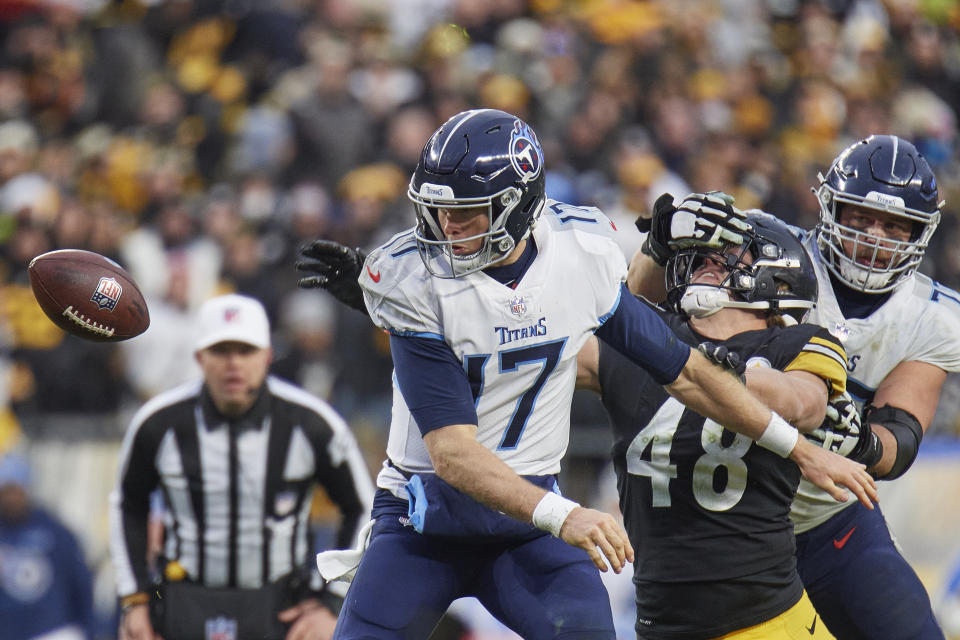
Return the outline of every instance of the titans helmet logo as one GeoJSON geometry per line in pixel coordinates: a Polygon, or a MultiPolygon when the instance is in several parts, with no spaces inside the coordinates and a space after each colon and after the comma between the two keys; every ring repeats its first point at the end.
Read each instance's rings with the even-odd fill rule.
{"type": "Polygon", "coordinates": [[[519,120],[515,120],[510,142],[510,158],[512,166],[524,183],[537,178],[540,174],[543,166],[543,152],[536,135],[528,125],[519,120]]]}

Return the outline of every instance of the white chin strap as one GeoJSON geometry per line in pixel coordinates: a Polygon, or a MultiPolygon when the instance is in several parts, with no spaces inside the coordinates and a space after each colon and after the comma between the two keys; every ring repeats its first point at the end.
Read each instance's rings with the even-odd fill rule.
{"type": "MultiPolygon", "coordinates": [[[[705,285],[689,285],[680,300],[680,307],[690,318],[704,318],[714,314],[723,308],[752,309],[768,310],[771,303],[766,301],[748,302],[731,300],[727,290],[705,285]]],[[[812,302],[788,301],[783,308],[802,308],[809,309],[814,306],[812,302]]],[[[791,314],[780,311],[778,317],[782,318],[785,326],[789,326],[799,324],[791,314]]]]}
{"type": "Polygon", "coordinates": [[[726,290],[704,285],[692,285],[687,287],[681,298],[680,307],[689,317],[702,318],[707,317],[717,312],[731,301],[726,290]]]}

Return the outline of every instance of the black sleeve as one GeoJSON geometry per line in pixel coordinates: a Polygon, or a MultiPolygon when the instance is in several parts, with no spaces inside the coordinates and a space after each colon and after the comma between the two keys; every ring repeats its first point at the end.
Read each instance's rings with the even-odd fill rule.
{"type": "Polygon", "coordinates": [[[148,521],[150,509],[150,494],[158,486],[159,476],[156,469],[155,459],[160,438],[160,429],[154,416],[146,420],[136,431],[131,445],[120,461],[121,474],[119,482],[120,541],[125,562],[132,572],[137,584],[137,590],[149,592],[151,585],[146,558],[148,521]]]}
{"type": "Polygon", "coordinates": [[[369,497],[362,495],[361,491],[368,492],[370,487],[369,472],[352,432],[343,424],[335,427],[318,414],[311,412],[305,424],[313,446],[316,464],[316,478],[341,513],[341,525],[337,533],[335,548],[352,548],[354,538],[362,523],[362,519],[369,516],[369,497]]]}

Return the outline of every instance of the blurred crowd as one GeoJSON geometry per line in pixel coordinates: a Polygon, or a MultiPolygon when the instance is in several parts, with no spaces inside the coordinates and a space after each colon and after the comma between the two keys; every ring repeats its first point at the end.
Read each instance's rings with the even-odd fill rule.
{"type": "MultiPolygon", "coordinates": [[[[20,439],[117,442],[130,411],[148,397],[198,373],[192,366],[189,320],[202,300],[233,290],[261,299],[275,328],[276,372],[329,399],[351,422],[375,469],[382,453],[390,406],[390,362],[386,339],[354,311],[341,308],[321,292],[297,290],[297,247],[320,236],[368,249],[414,223],[405,188],[425,140],[448,116],[467,108],[483,105],[516,113],[534,126],[546,151],[548,195],[569,203],[600,206],[616,223],[628,257],[639,245],[631,222],[661,194],[718,189],[733,194],[740,208],[761,207],[802,226],[816,223],[819,208],[810,188],[840,148],[870,133],[896,133],[916,143],[937,173],[947,208],[923,270],[947,286],[960,287],[960,152],[956,122],[960,103],[960,6],[952,0],[50,0],[1,0],[0,16],[0,447],[20,439]],[[144,336],[114,346],[67,337],[43,316],[29,289],[26,268],[33,256],[57,248],[83,248],[112,257],[131,272],[148,300],[153,324],[144,336]]],[[[933,433],[959,435],[960,386],[950,379],[933,433]]],[[[605,418],[595,401],[580,398],[574,422],[605,429],[605,418]]],[[[573,455],[606,456],[606,446],[573,434],[573,455]]]]}
{"type": "Polygon", "coordinates": [[[320,293],[297,291],[294,264],[298,245],[321,236],[368,248],[413,223],[404,190],[422,144],[439,123],[457,111],[481,104],[513,112],[533,123],[547,151],[548,193],[564,201],[602,207],[619,225],[625,254],[632,255],[637,239],[630,222],[663,191],[722,189],[736,196],[739,207],[761,206],[803,226],[816,222],[817,204],[809,188],[840,147],[871,132],[893,132],[915,141],[935,168],[949,206],[926,269],[945,285],[960,285],[960,253],[954,203],[960,202],[960,155],[955,148],[960,100],[960,11],[955,3],[926,0],[739,0],[718,1],[538,0],[266,0],[8,0],[0,4],[0,277],[10,421],[30,430],[56,429],[45,415],[110,414],[192,375],[185,321],[200,302],[227,289],[250,294],[265,302],[278,333],[278,371],[337,404],[349,417],[359,413],[378,423],[387,403],[389,360],[382,337],[320,293]],[[86,248],[113,257],[130,271],[149,300],[152,331],[124,346],[106,347],[67,338],[41,317],[28,289],[25,268],[34,255],[56,248],[86,248]]]}

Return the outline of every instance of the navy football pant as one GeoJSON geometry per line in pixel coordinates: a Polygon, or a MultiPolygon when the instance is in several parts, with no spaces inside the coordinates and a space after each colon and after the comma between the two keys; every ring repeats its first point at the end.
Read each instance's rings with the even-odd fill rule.
{"type": "Polygon", "coordinates": [[[917,575],[895,547],[886,523],[878,506],[872,511],[858,503],[845,509],[823,524],[810,531],[797,535],[798,570],[806,591],[823,621],[838,640],[942,640],[944,636],[935,619],[929,597],[917,575]]]}
{"type": "Polygon", "coordinates": [[[530,539],[471,544],[457,539],[424,536],[400,522],[399,513],[380,513],[374,526],[371,541],[344,601],[334,636],[335,640],[425,640],[451,602],[460,597],[475,596],[494,616],[526,640],[614,640],[615,634],[608,594],[586,552],[548,534],[538,534],[530,539]]]}

